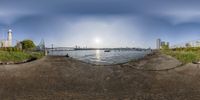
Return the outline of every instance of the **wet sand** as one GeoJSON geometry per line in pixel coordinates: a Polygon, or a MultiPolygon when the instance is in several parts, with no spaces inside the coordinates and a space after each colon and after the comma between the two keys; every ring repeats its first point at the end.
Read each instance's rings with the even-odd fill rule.
{"type": "Polygon", "coordinates": [[[181,63],[175,59],[164,55],[156,54],[145,58],[138,61],[133,61],[126,64],[115,65],[107,66],[98,66],[92,65],[75,60],[70,58],[62,57],[56,56],[58,57],[47,56],[39,60],[23,64],[11,65],[0,65],[0,100],[199,100],[200,96],[200,68],[197,67],[197,65],[191,64],[180,66],[181,63]]]}

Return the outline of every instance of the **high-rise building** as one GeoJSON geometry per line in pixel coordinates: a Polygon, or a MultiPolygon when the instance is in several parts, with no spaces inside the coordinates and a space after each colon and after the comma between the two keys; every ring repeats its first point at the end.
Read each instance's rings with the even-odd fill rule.
{"type": "Polygon", "coordinates": [[[161,41],[161,47],[167,44],[166,43],[165,41],[161,41]]]}
{"type": "Polygon", "coordinates": [[[156,46],[157,49],[162,49],[163,46],[168,46],[169,48],[169,42],[163,41],[160,40],[162,39],[157,39],[156,44],[157,48],[156,46]]]}
{"type": "Polygon", "coordinates": [[[166,44],[169,48],[170,45],[168,41],[166,44]]]}
{"type": "Polygon", "coordinates": [[[10,28],[8,32],[8,38],[7,36],[8,45],[7,43],[8,47],[10,47],[12,46],[12,30],[10,28]]]}
{"type": "Polygon", "coordinates": [[[161,39],[157,39],[156,44],[156,48],[159,49],[161,48],[161,39]]]}

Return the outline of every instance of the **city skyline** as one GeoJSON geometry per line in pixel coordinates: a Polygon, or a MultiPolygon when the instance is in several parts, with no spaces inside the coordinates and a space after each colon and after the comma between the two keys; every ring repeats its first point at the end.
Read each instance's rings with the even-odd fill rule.
{"type": "Polygon", "coordinates": [[[186,1],[172,0],[166,1],[156,0],[153,2],[146,0],[142,0],[138,1],[134,0],[123,0],[125,1],[117,0],[109,0],[111,1],[103,0],[99,1],[95,0],[69,0],[65,1],[59,0],[55,1],[43,0],[42,1],[36,0],[21,0],[17,1],[11,0],[0,0],[0,38],[3,38],[2,34],[6,33],[5,29],[6,31],[9,27],[13,30],[13,34],[14,40],[32,39],[38,44],[42,38],[45,40],[47,46],[50,47],[52,43],[56,46],[64,46],[71,47],[77,45],[84,47],[127,47],[156,48],[156,39],[160,38],[163,40],[170,42],[170,45],[173,45],[189,41],[196,40],[200,39],[200,28],[199,30],[200,22],[200,12],[199,14],[200,8],[198,5],[200,1],[186,1]]]}

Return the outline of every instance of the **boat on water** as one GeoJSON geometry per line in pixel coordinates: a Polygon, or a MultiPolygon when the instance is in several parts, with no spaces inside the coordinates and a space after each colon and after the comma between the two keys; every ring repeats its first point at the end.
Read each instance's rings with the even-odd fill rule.
{"type": "Polygon", "coordinates": [[[110,52],[110,50],[104,50],[104,52],[110,52]]]}

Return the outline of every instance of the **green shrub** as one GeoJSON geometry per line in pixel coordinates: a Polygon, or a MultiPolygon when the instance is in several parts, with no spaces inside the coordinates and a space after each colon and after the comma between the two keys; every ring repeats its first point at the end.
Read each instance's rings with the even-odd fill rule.
{"type": "Polygon", "coordinates": [[[12,52],[4,51],[0,51],[0,61],[6,62],[7,61],[15,61],[13,62],[23,61],[27,59],[30,59],[32,57],[28,54],[23,52],[12,52]]]}
{"type": "Polygon", "coordinates": [[[14,51],[18,52],[22,51],[22,49],[14,47],[4,47],[0,48],[1,51],[4,51],[13,52],[11,51],[16,52],[14,51]]]}
{"type": "Polygon", "coordinates": [[[32,58],[38,59],[43,57],[44,55],[44,53],[42,52],[32,52],[31,54],[32,58]]]}

